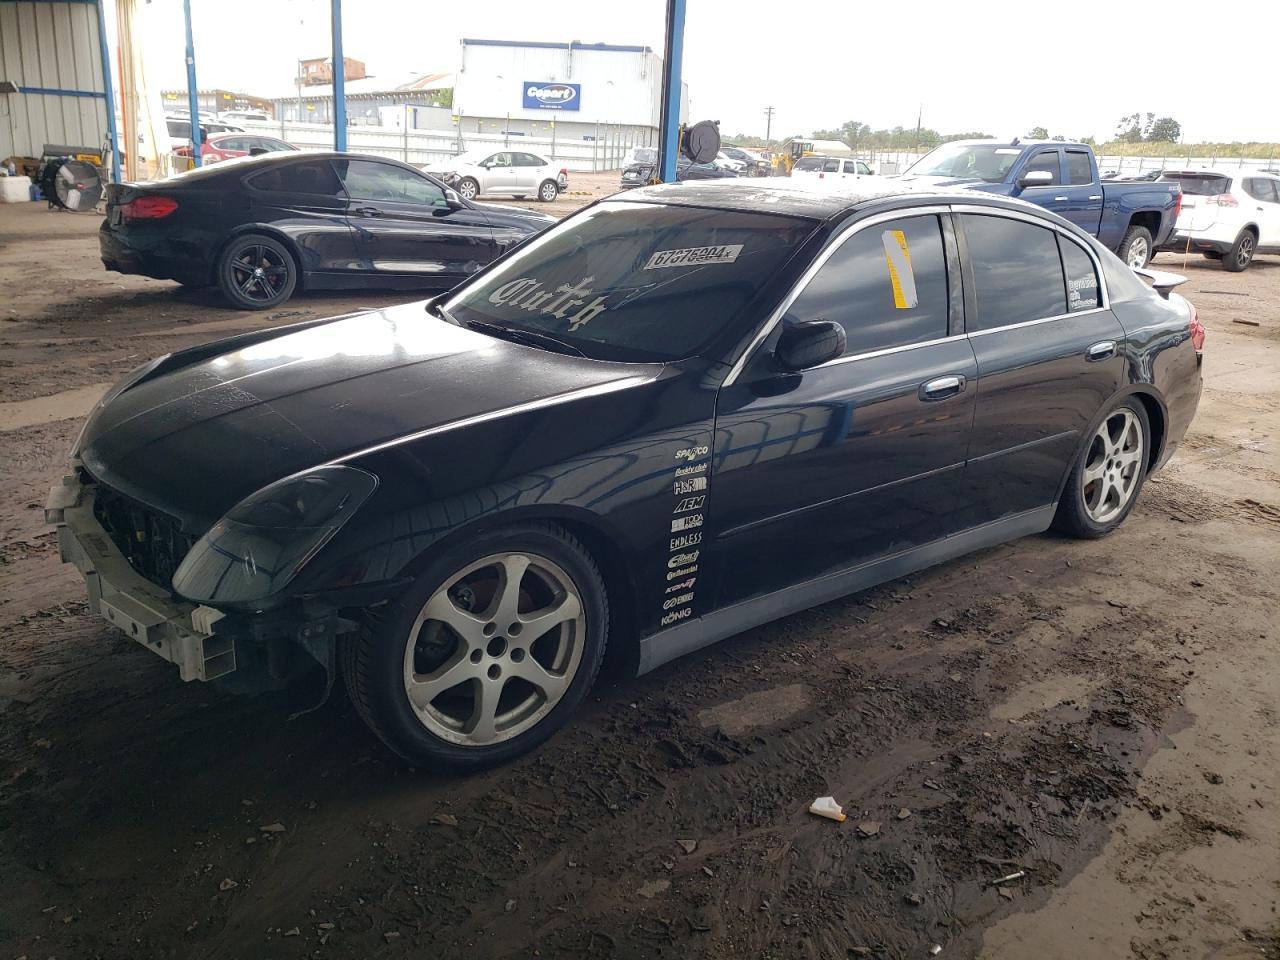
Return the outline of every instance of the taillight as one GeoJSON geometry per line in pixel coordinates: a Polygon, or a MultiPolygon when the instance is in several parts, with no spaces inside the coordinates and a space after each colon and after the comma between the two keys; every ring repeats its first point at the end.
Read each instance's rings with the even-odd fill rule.
{"type": "Polygon", "coordinates": [[[159,219],[169,215],[178,208],[178,202],[166,196],[144,195],[120,206],[121,220],[159,219]]]}
{"type": "Polygon", "coordinates": [[[1200,320],[1198,315],[1198,311],[1194,304],[1187,302],[1190,310],[1190,328],[1191,338],[1194,349],[1198,352],[1202,351],[1206,334],[1206,329],[1200,320]]]}
{"type": "Polygon", "coordinates": [[[1238,206],[1238,202],[1231,193],[1225,193],[1220,195],[1207,197],[1205,202],[1208,204],[1234,208],[1238,206]]]}
{"type": "Polygon", "coordinates": [[[1180,188],[1176,195],[1176,200],[1174,214],[1175,221],[1180,215],[1182,204],[1183,195],[1180,188]]]}

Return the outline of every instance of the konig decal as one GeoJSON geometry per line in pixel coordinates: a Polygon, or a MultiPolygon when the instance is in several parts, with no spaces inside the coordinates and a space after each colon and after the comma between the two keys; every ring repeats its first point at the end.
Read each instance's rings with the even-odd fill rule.
{"type": "Polygon", "coordinates": [[[552,82],[525,81],[523,85],[523,106],[527,109],[544,109],[574,111],[580,110],[581,98],[581,88],[579,84],[552,82]]]}

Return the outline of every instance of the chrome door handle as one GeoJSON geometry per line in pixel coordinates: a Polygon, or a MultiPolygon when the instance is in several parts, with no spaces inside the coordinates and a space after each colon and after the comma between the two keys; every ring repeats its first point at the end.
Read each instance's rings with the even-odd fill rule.
{"type": "Polygon", "coordinates": [[[1053,199],[1060,202],[1063,201],[1067,201],[1069,198],[1066,196],[1058,196],[1053,199]]]}
{"type": "Polygon", "coordinates": [[[966,378],[961,375],[950,375],[934,379],[923,384],[919,390],[919,398],[924,401],[938,401],[958,394],[964,390],[966,385],[966,378]]]}
{"type": "Polygon", "coordinates": [[[1117,346],[1115,341],[1103,341],[1091,345],[1086,352],[1087,361],[1094,362],[1110,358],[1115,355],[1117,346]]]}

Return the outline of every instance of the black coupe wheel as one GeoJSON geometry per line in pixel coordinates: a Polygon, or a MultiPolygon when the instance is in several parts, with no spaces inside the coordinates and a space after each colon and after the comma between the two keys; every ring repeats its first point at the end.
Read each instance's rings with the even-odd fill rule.
{"type": "Polygon", "coordinates": [[[548,180],[542,183],[539,189],[538,196],[541,201],[546,202],[551,202],[555,200],[559,193],[559,187],[554,181],[548,180]]]}
{"type": "Polygon", "coordinates": [[[358,713],[390,748],[411,763],[459,769],[479,768],[511,759],[543,742],[567,722],[590,688],[602,664],[610,618],[605,588],[597,567],[579,541],[554,524],[533,524],[483,533],[432,561],[400,599],[370,614],[370,625],[344,648],[343,672],[358,713]]]}
{"type": "Polygon", "coordinates": [[[293,294],[297,281],[297,268],[289,251],[279,242],[269,237],[255,234],[236,238],[229,244],[220,257],[217,270],[218,285],[225,297],[234,305],[243,309],[258,310],[271,308],[285,301],[293,294]]]}
{"type": "Polygon", "coordinates": [[[1255,253],[1257,238],[1251,230],[1246,228],[1240,234],[1230,250],[1222,258],[1223,268],[1229,272],[1241,272],[1248,268],[1255,253]]]}
{"type": "Polygon", "coordinates": [[[1110,409],[1093,431],[1071,472],[1059,503],[1055,523],[1060,530],[1076,537],[1093,539],[1105,536],[1121,524],[1133,507],[1146,477],[1151,433],[1147,412],[1142,402],[1135,398],[1126,398],[1110,409]]]}

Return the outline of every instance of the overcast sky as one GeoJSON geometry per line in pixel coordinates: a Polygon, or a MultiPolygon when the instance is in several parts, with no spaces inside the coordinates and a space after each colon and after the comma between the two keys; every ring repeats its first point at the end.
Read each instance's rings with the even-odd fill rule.
{"type": "MultiPolygon", "coordinates": [[[[1264,78],[1272,73],[1277,55],[1278,0],[1238,0],[1221,9],[1203,3],[1078,0],[1069,4],[1030,1],[1005,5],[914,2],[688,0],[684,66],[694,120],[719,119],[724,133],[764,134],[764,106],[775,106],[774,136],[805,133],[855,119],[876,127],[913,126],[922,103],[924,124],[944,133],[981,130],[1003,137],[1025,134],[1035,124],[1067,137],[1110,138],[1121,115],[1148,110],[1180,120],[1187,141],[1280,140],[1280,112],[1264,78]]],[[[497,0],[444,4],[415,0],[345,0],[345,52],[380,77],[455,71],[462,37],[645,44],[663,52],[664,0],[497,0]]],[[[277,97],[290,90],[298,59],[329,54],[329,0],[192,0],[199,85],[277,97]]],[[[181,0],[150,0],[150,40],[163,87],[185,87],[181,0]]]]}

